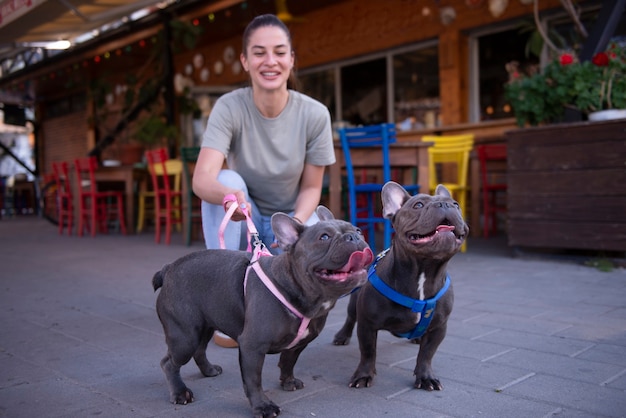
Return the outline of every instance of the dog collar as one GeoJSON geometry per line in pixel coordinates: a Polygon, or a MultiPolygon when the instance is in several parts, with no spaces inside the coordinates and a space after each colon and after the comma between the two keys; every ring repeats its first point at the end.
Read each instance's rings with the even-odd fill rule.
{"type": "MultiPolygon", "coordinates": [[[[414,299],[398,292],[382,280],[376,273],[376,267],[377,261],[370,268],[368,274],[368,279],[372,286],[384,296],[396,303],[406,307],[410,309],[414,312],[420,314],[420,318],[418,323],[412,331],[407,333],[397,334],[400,337],[412,339],[421,337],[427,329],[433,317],[436,306],[436,302],[446,293],[450,285],[450,277],[446,272],[446,279],[444,285],[434,297],[429,299],[424,300],[414,299]]],[[[378,261],[381,257],[379,255],[378,261]]]]}

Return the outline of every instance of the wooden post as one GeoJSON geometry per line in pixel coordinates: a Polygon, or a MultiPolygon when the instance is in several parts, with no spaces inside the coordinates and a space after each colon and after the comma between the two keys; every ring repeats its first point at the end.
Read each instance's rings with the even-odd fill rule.
{"type": "Polygon", "coordinates": [[[467,44],[466,36],[457,31],[446,30],[439,36],[439,70],[440,78],[441,122],[444,125],[449,125],[467,122],[468,114],[467,106],[468,102],[468,93],[467,44]]]}

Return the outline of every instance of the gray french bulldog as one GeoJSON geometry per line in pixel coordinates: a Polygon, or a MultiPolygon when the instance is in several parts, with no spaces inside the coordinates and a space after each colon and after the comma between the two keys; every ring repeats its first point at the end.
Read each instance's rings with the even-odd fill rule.
{"type": "Polygon", "coordinates": [[[382,189],[383,215],[391,219],[395,234],[390,249],[380,254],[370,269],[368,283],[352,294],[348,306],[348,315],[343,327],[335,334],[333,343],[337,345],[348,345],[356,322],[361,360],[348,386],[358,388],[371,386],[375,373],[377,334],[379,330],[386,330],[399,337],[405,337],[420,345],[414,372],[416,379],[413,387],[428,390],[442,390],[442,385],[431,369],[433,356],[446,335],[447,321],[452,310],[454,295],[446,269],[448,262],[460,249],[470,229],[463,219],[457,202],[452,199],[448,190],[442,184],[437,187],[434,195],[422,194],[411,196],[397,183],[387,182],[382,189]]]}
{"type": "Polygon", "coordinates": [[[294,377],[293,370],[298,357],[307,345],[321,332],[329,312],[339,298],[367,281],[367,268],[373,260],[373,254],[357,228],[342,220],[336,220],[327,208],[320,206],[315,210],[321,222],[307,227],[283,213],[275,213],[271,219],[272,227],[283,253],[275,256],[262,256],[255,262],[280,294],[274,295],[251,266],[251,252],[213,249],[191,253],[165,266],[155,274],[152,282],[155,291],[161,287],[156,303],[156,309],[164,330],[168,351],[161,363],[169,387],[171,403],[184,404],[193,401],[193,394],[181,379],[180,368],[193,357],[202,374],[207,377],[222,374],[222,368],[209,362],[206,355],[207,344],[215,330],[220,330],[238,342],[240,368],[244,389],[256,417],[276,417],[281,409],[265,395],[261,383],[262,367],[266,354],[281,353],[279,364],[281,385],[284,390],[291,391],[304,388],[303,382],[294,377]],[[286,303],[280,302],[279,297],[283,297],[286,303]]]}

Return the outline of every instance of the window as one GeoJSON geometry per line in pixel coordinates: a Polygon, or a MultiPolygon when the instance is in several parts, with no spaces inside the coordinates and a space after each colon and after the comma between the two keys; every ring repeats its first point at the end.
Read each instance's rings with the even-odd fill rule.
{"type": "Polygon", "coordinates": [[[435,42],[430,43],[413,46],[367,57],[354,61],[338,63],[323,69],[309,69],[298,76],[301,91],[320,101],[329,108],[334,121],[344,121],[351,125],[377,124],[392,121],[398,124],[399,129],[406,130],[437,126],[440,108],[439,91],[438,49],[435,42]]]}
{"type": "Polygon", "coordinates": [[[539,57],[525,54],[529,36],[529,33],[520,33],[520,29],[511,29],[489,34],[477,38],[477,92],[478,104],[474,99],[474,105],[472,122],[507,118],[512,117],[512,109],[506,102],[504,96],[504,86],[509,80],[509,73],[516,70],[527,72],[537,67],[539,63],[539,57]]]}
{"type": "Polygon", "coordinates": [[[335,68],[331,68],[297,76],[299,84],[298,90],[304,92],[308,95],[324,104],[330,111],[332,119],[336,121],[335,78],[335,68]]]}
{"type": "Polygon", "coordinates": [[[409,130],[434,127],[439,125],[440,104],[439,93],[439,79],[438,52],[437,45],[425,48],[398,54],[392,56],[394,89],[394,112],[395,122],[400,130],[409,130]]]}
{"type": "Polygon", "coordinates": [[[386,62],[385,57],[347,66],[341,68],[341,88],[342,110],[343,120],[355,125],[367,125],[387,122],[387,81],[386,62]]]}

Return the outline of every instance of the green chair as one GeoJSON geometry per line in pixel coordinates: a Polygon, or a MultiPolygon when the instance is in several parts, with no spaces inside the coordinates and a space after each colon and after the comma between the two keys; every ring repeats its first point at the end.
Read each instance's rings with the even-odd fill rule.
{"type": "MultiPolygon", "coordinates": [[[[183,163],[183,172],[186,194],[183,198],[187,202],[184,206],[186,212],[184,229],[185,243],[188,247],[191,245],[194,224],[201,225],[201,200],[193,193],[192,186],[192,171],[198,157],[200,151],[200,147],[182,147],[180,156],[183,163]]],[[[201,227],[197,229],[201,230],[201,227]]]]}

